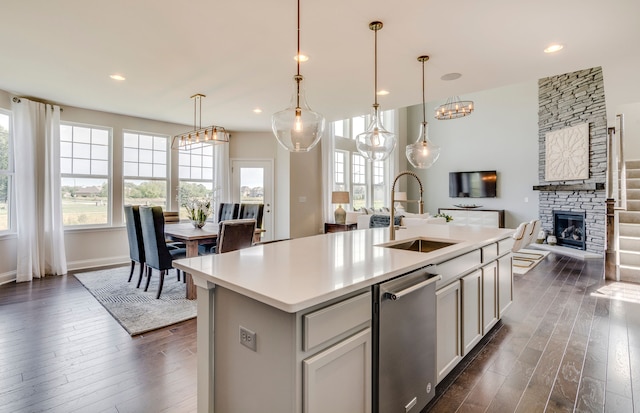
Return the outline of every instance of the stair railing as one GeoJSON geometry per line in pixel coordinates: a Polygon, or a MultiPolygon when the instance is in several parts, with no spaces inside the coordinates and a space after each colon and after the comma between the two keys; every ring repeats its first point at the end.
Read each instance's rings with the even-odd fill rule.
{"type": "Polygon", "coordinates": [[[608,128],[607,150],[607,163],[606,186],[607,190],[606,211],[606,240],[605,263],[605,278],[611,280],[619,280],[619,240],[618,227],[619,219],[618,212],[621,210],[626,210],[626,168],[624,160],[623,144],[624,134],[624,115],[619,113],[616,117],[616,127],[612,127],[608,128]],[[618,139],[616,139],[616,130],[618,131],[617,135],[618,139]]]}

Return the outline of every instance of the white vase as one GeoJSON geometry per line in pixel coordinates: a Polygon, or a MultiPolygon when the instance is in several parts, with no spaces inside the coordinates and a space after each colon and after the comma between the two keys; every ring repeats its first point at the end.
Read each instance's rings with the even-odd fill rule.
{"type": "Polygon", "coordinates": [[[556,236],[552,235],[549,235],[547,238],[547,243],[552,246],[557,244],[557,240],[556,236]]]}

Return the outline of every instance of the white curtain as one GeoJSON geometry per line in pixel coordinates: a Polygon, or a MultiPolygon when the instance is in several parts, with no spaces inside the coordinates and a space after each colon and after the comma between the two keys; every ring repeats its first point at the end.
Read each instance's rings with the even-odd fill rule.
{"type": "Polygon", "coordinates": [[[331,202],[332,197],[332,193],[334,189],[334,163],[335,137],[334,126],[332,122],[328,128],[329,132],[321,141],[322,159],[322,178],[323,222],[334,222],[334,206],[331,202]]]}
{"type": "Polygon", "coordinates": [[[218,205],[221,203],[228,203],[232,202],[230,166],[229,151],[229,144],[226,143],[214,145],[214,181],[213,185],[215,198],[214,202],[215,206],[214,213],[214,220],[217,220],[218,205]]]}
{"type": "Polygon", "coordinates": [[[67,272],[60,188],[60,108],[22,98],[12,103],[15,150],[15,167],[17,238],[17,282],[30,281],[34,278],[41,278],[47,274],[60,275],[67,272]]]}

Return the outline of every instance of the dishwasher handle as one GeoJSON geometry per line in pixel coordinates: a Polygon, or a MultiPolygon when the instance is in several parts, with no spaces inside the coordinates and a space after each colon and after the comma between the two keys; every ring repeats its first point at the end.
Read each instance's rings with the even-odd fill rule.
{"type": "Polygon", "coordinates": [[[441,278],[439,274],[428,273],[432,276],[420,282],[395,292],[391,291],[389,292],[385,292],[385,297],[394,300],[398,300],[404,296],[413,292],[441,278]]]}

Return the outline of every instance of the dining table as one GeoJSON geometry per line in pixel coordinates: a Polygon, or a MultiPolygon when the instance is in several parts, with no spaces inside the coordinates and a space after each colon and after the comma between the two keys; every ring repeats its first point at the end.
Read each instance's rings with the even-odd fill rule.
{"type": "MultiPolygon", "coordinates": [[[[198,257],[199,251],[198,246],[201,244],[211,244],[218,238],[219,227],[218,223],[207,222],[205,225],[199,228],[190,223],[177,223],[165,224],[165,236],[175,241],[183,242],[186,247],[186,258],[198,257]]],[[[185,273],[186,287],[186,298],[192,300],[197,298],[197,289],[192,279],[191,274],[185,273]]],[[[257,228],[254,237],[254,243],[260,241],[260,237],[264,230],[257,228]]]]}
{"type": "MultiPolygon", "coordinates": [[[[218,223],[208,223],[199,229],[190,223],[165,224],[165,236],[175,241],[183,242],[186,247],[186,258],[198,257],[198,246],[201,244],[209,244],[215,242],[218,236],[218,223]]],[[[185,273],[186,285],[186,298],[191,300],[197,298],[196,288],[193,282],[191,275],[185,273]]]]}

